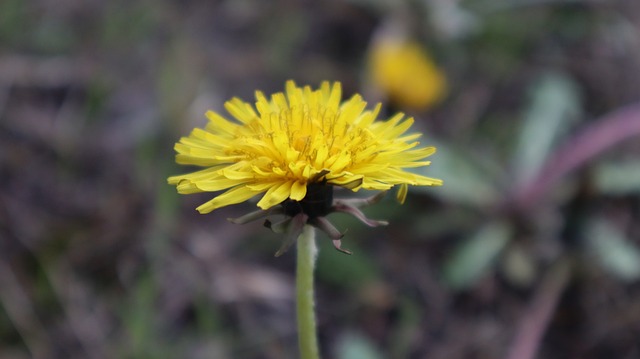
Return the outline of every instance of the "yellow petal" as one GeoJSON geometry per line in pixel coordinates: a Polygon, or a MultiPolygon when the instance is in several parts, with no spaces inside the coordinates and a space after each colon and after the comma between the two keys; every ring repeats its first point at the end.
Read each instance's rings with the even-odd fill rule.
{"type": "Polygon", "coordinates": [[[231,189],[196,208],[196,210],[202,214],[205,214],[222,207],[243,202],[255,196],[258,193],[249,189],[244,186],[240,186],[231,189]]]}
{"type": "Polygon", "coordinates": [[[238,180],[234,180],[226,178],[222,178],[215,180],[203,180],[195,182],[194,184],[201,192],[204,191],[212,192],[219,191],[232,187],[236,186],[240,183],[238,180]]]}
{"type": "Polygon", "coordinates": [[[405,201],[408,193],[408,185],[406,184],[401,184],[398,189],[396,196],[397,199],[400,204],[404,204],[405,201]]]}
{"type": "Polygon", "coordinates": [[[291,191],[290,198],[297,201],[302,201],[306,195],[307,191],[307,187],[305,183],[299,181],[295,181],[291,187],[291,191]]]}
{"type": "Polygon", "coordinates": [[[265,210],[283,202],[285,200],[290,196],[292,186],[292,182],[288,181],[283,183],[279,185],[272,186],[265,194],[262,198],[257,204],[260,208],[265,209],[265,210]]]}

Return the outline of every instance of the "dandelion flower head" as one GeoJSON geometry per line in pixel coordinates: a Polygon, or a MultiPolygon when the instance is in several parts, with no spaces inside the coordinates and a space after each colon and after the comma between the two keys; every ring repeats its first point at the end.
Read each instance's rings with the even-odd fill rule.
{"type": "Polygon", "coordinates": [[[391,101],[404,108],[423,109],[431,107],[442,100],[446,93],[447,89],[446,79],[443,73],[436,65],[429,55],[426,49],[418,42],[390,37],[383,37],[373,43],[369,56],[370,66],[373,82],[388,96],[391,101]]]}
{"type": "Polygon", "coordinates": [[[243,202],[261,194],[257,206],[265,210],[287,201],[302,201],[308,193],[310,186],[323,185],[344,187],[353,190],[387,190],[398,185],[400,199],[404,201],[407,185],[433,186],[441,185],[443,181],[410,172],[405,169],[429,165],[425,159],[435,152],[435,147],[419,147],[419,133],[406,134],[414,120],[400,113],[385,121],[377,120],[381,107],[380,103],[372,110],[366,109],[366,102],[357,94],[343,102],[340,82],[323,82],[318,90],[308,86],[299,87],[292,81],[287,81],[285,92],[275,93],[268,98],[257,90],[255,106],[236,97],[225,103],[225,108],[234,119],[230,120],[212,111],[205,113],[209,121],[205,128],[195,128],[188,137],[183,137],[175,146],[177,163],[204,167],[201,171],[169,177],[168,182],[177,186],[178,193],[222,192],[196,209],[201,213],[207,213],[222,207],[243,202]]]}

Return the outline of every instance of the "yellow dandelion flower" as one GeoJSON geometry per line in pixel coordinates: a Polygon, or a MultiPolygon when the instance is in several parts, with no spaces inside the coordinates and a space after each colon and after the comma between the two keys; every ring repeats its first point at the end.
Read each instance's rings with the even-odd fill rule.
{"type": "Polygon", "coordinates": [[[180,194],[225,191],[196,209],[203,214],[225,206],[240,203],[258,195],[263,195],[256,205],[265,210],[288,201],[303,201],[308,194],[313,197],[319,186],[340,186],[356,191],[361,189],[376,190],[387,190],[397,185],[401,186],[400,196],[404,197],[407,185],[433,186],[442,184],[441,180],[423,176],[404,170],[430,164],[424,160],[435,152],[435,147],[418,147],[419,133],[405,135],[414,121],[400,113],[385,121],[377,121],[380,105],[369,111],[360,95],[355,95],[345,102],[341,100],[341,84],[324,82],[316,91],[308,86],[298,88],[293,81],[287,81],[285,93],[275,93],[269,99],[261,92],[256,92],[255,106],[236,98],[225,103],[225,108],[236,121],[230,120],[212,111],[206,113],[209,122],[204,129],[197,128],[175,145],[177,163],[205,167],[201,171],[169,177],[168,183],[176,186],[180,194]]]}
{"type": "Polygon", "coordinates": [[[391,37],[383,37],[373,43],[369,56],[370,70],[373,82],[388,96],[391,101],[403,108],[424,109],[430,107],[440,101],[446,93],[446,78],[429,56],[425,48],[417,42],[391,37]]]}

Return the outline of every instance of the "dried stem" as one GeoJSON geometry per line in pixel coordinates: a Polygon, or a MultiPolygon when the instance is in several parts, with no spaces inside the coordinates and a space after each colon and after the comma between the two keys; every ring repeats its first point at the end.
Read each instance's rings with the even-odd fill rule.
{"type": "Polygon", "coordinates": [[[547,273],[535,294],[525,315],[520,323],[513,342],[506,359],[531,359],[535,358],[543,336],[555,310],[560,297],[570,279],[571,262],[565,258],[559,260],[547,273]]]}

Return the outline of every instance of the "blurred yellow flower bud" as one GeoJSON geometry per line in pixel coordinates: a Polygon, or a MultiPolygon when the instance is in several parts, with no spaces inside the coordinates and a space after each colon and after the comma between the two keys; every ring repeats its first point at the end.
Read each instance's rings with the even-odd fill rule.
{"type": "Polygon", "coordinates": [[[372,80],[392,103],[402,108],[409,108],[419,110],[429,108],[441,100],[446,93],[446,78],[430,57],[426,49],[420,44],[414,41],[407,41],[401,38],[387,37],[381,37],[374,41],[371,48],[369,62],[372,80]]]}

